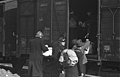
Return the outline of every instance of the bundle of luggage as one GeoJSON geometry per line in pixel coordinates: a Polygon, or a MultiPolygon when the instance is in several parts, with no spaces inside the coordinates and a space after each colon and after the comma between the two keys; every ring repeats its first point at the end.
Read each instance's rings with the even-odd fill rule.
{"type": "Polygon", "coordinates": [[[75,66],[78,62],[78,58],[75,52],[73,51],[75,50],[69,49],[64,49],[66,50],[62,50],[64,51],[62,52],[60,57],[59,60],[63,66],[64,67],[70,67],[75,66]]]}
{"type": "Polygon", "coordinates": [[[17,74],[11,74],[13,73],[8,70],[7,71],[4,69],[0,69],[0,77],[21,77],[17,74]]]}

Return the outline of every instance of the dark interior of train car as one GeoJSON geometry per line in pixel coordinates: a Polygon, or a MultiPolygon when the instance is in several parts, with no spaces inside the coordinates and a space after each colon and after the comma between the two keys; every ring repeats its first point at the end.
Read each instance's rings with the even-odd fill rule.
{"type": "Polygon", "coordinates": [[[69,31],[70,32],[69,43],[70,48],[72,48],[72,42],[70,42],[74,39],[81,39],[85,38],[85,37],[90,39],[90,40],[93,44],[93,50],[92,54],[97,54],[97,49],[96,51],[97,47],[97,29],[98,23],[97,25],[98,19],[98,1],[96,0],[80,0],[79,2],[74,0],[70,0],[70,5],[69,3],[70,7],[70,18],[69,16],[70,20],[70,24],[69,31]],[[87,37],[85,36],[88,35],[87,37]]]}

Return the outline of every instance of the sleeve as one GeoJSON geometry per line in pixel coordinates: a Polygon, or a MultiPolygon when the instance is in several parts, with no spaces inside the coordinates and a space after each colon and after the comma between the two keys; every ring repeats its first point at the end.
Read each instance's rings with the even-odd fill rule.
{"type": "Polygon", "coordinates": [[[90,41],[87,41],[81,48],[82,52],[83,51],[87,48],[89,47],[90,43],[90,41]]]}
{"type": "Polygon", "coordinates": [[[48,49],[45,45],[44,41],[42,39],[41,44],[41,48],[43,52],[48,51],[48,49]]]}
{"type": "Polygon", "coordinates": [[[58,57],[58,55],[60,51],[59,46],[57,42],[53,43],[52,46],[53,48],[52,57],[57,59],[58,57]]]}

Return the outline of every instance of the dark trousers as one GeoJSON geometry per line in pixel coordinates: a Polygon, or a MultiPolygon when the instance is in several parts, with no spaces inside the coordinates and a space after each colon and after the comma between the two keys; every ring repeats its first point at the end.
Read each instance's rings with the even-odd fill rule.
{"type": "Polygon", "coordinates": [[[83,62],[84,54],[81,52],[76,52],[78,59],[78,65],[77,63],[78,70],[78,74],[81,75],[81,73],[85,74],[86,72],[86,64],[83,64],[83,62]]]}
{"type": "Polygon", "coordinates": [[[43,61],[37,60],[33,60],[35,61],[29,61],[29,66],[28,73],[29,77],[43,77],[42,62],[43,61]]]}
{"type": "Polygon", "coordinates": [[[76,66],[70,67],[65,69],[65,77],[78,77],[78,72],[77,65],[74,65],[76,66]]]}

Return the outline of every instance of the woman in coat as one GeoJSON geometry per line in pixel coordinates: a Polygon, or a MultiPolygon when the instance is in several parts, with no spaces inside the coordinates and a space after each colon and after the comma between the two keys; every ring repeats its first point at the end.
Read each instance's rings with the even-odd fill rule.
{"type": "Polygon", "coordinates": [[[85,54],[86,49],[90,46],[90,41],[87,39],[84,43],[81,39],[77,39],[79,40],[76,40],[76,43],[73,47],[73,48],[75,51],[78,57],[78,61],[79,59],[78,64],[78,70],[80,71],[79,74],[81,71],[81,75],[84,77],[85,77],[86,69],[87,58],[85,54]]]}
{"type": "Polygon", "coordinates": [[[48,50],[48,49],[45,45],[44,41],[42,37],[43,37],[43,33],[40,31],[38,31],[35,38],[30,41],[30,51],[29,64],[29,76],[31,73],[31,76],[29,77],[33,76],[31,77],[43,77],[43,72],[42,67],[43,57],[42,52],[44,52],[48,50]]]}

